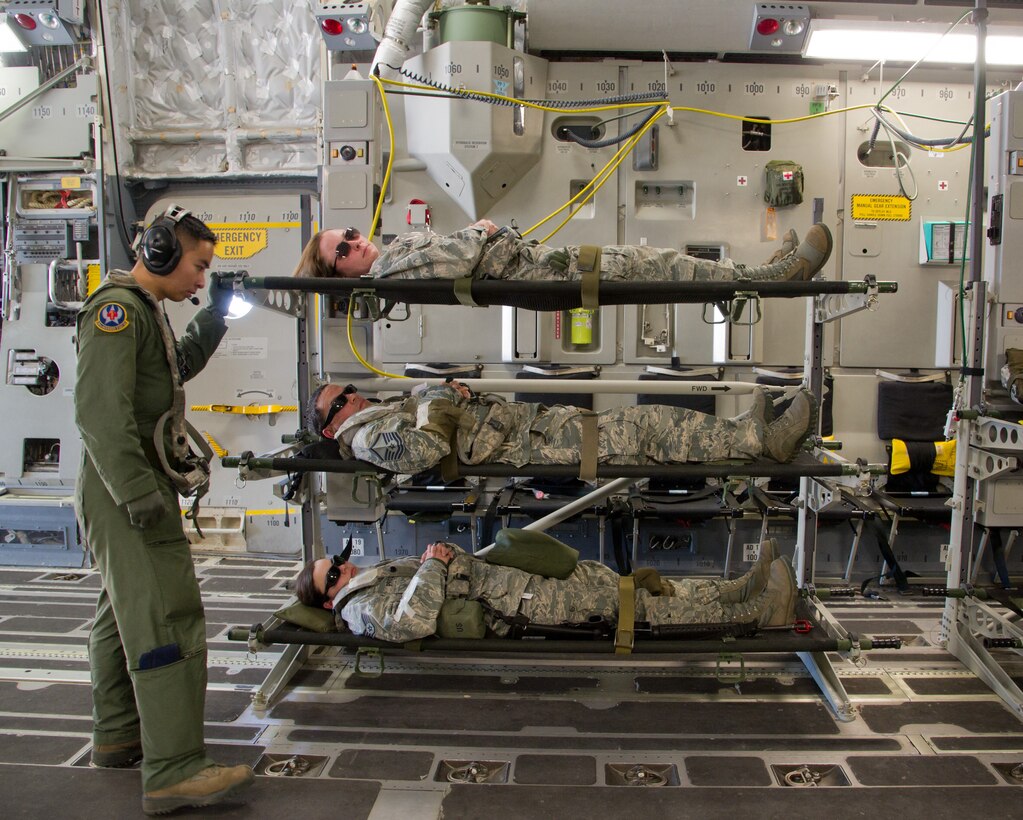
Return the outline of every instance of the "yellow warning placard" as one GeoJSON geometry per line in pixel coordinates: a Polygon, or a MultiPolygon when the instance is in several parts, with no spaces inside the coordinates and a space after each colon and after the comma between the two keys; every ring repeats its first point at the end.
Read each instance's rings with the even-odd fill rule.
{"type": "Polygon", "coordinates": [[[864,194],[860,195],[853,194],[851,198],[851,218],[855,221],[911,221],[911,201],[903,196],[891,195],[864,194]]]}
{"type": "Polygon", "coordinates": [[[219,238],[214,250],[214,255],[219,258],[229,260],[248,259],[266,248],[268,243],[268,228],[238,224],[234,225],[226,224],[209,226],[219,238]]]}
{"type": "Polygon", "coordinates": [[[101,285],[101,268],[99,264],[89,264],[87,267],[87,293],[90,295],[101,285]]]}

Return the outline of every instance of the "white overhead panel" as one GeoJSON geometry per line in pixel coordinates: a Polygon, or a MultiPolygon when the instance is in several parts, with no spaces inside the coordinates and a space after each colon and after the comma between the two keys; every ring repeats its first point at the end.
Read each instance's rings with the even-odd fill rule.
{"type": "MultiPolygon", "coordinates": [[[[405,96],[406,130],[409,153],[425,163],[431,179],[472,218],[478,218],[505,195],[538,161],[542,144],[543,112],[512,104],[492,104],[482,99],[421,97],[405,96]]],[[[508,97],[542,99],[546,85],[548,62],[490,42],[448,42],[406,62],[408,72],[438,86],[488,92],[508,97]]]]}

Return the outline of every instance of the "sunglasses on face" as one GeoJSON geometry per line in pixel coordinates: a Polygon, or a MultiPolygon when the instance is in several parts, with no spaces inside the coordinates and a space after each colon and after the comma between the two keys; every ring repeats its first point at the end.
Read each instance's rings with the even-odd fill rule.
{"type": "Polygon", "coordinates": [[[325,598],[329,590],[339,581],[341,572],[340,567],[348,561],[353,551],[353,540],[350,535],[341,554],[332,556],[331,560],[331,564],[326,576],[324,592],[323,594],[325,598]]]}
{"type": "Polygon", "coordinates": [[[353,227],[349,227],[344,232],[343,236],[345,241],[341,241],[336,247],[335,255],[333,265],[333,270],[336,275],[337,272],[336,267],[339,260],[345,259],[351,251],[351,247],[350,242],[359,236],[359,230],[353,227]]]}
{"type": "Polygon", "coordinates": [[[323,595],[326,597],[330,589],[339,582],[341,571],[341,565],[347,560],[339,555],[332,556],[332,563],[327,572],[323,595]]]}
{"type": "Polygon", "coordinates": [[[329,405],[323,425],[324,428],[328,427],[338,412],[347,405],[349,396],[358,390],[353,384],[347,384],[344,388],[341,394],[336,397],[329,405]]]}

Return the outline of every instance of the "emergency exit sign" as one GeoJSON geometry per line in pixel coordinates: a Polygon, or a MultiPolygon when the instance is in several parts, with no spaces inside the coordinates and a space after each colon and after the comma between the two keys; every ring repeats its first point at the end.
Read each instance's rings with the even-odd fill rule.
{"type": "Polygon", "coordinates": [[[851,198],[851,218],[855,221],[911,221],[911,201],[905,197],[896,195],[854,194],[851,198]]]}
{"type": "Polygon", "coordinates": [[[264,222],[225,222],[221,223],[206,221],[208,226],[219,237],[213,254],[218,258],[227,260],[250,259],[268,247],[269,231],[277,229],[298,229],[302,224],[296,221],[264,222]]]}

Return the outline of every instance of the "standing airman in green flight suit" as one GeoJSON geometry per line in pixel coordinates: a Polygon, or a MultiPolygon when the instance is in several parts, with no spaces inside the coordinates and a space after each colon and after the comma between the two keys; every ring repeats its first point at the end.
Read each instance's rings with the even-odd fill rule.
{"type": "Polygon", "coordinates": [[[176,341],[162,306],[164,298],[179,303],[203,288],[217,239],[213,231],[176,205],[156,219],[141,237],[138,260],[130,272],[112,271],[85,303],[77,318],[78,362],[75,413],[84,448],[76,489],[76,513],[103,580],[89,644],[93,700],[93,766],[123,768],[142,759],[143,809],[148,814],[162,814],[181,807],[214,804],[254,780],[250,767],[217,767],[205,752],[203,726],[207,655],[204,614],[189,547],[184,531],[177,497],[209,479],[191,460],[185,431],[183,383],[203,368],[224,336],[231,291],[210,287],[206,306],[195,313],[182,338],[176,341]]]}

